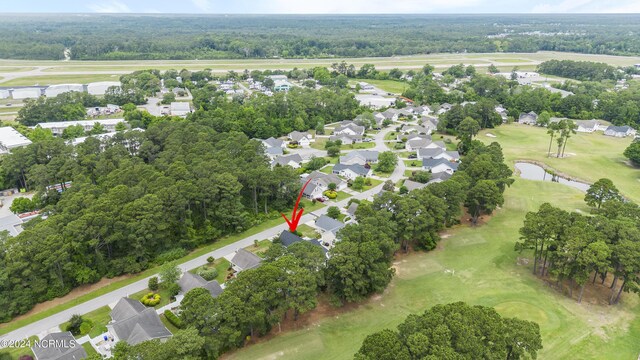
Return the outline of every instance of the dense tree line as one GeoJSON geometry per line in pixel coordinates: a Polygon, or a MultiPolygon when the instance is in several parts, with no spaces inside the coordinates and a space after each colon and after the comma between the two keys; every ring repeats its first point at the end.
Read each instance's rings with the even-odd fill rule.
{"type": "Polygon", "coordinates": [[[462,302],[442,305],[437,305],[419,315],[411,314],[398,326],[397,331],[386,329],[367,336],[353,359],[360,360],[371,360],[468,359],[535,359],[538,351],[543,347],[538,323],[514,318],[503,318],[492,308],[477,305],[470,306],[462,302]]]}
{"type": "Polygon", "coordinates": [[[104,142],[91,138],[74,148],[58,138],[49,138],[16,150],[2,158],[2,169],[6,183],[34,190],[48,216],[47,220],[35,220],[25,225],[25,230],[19,235],[0,242],[0,274],[5,280],[0,285],[0,319],[4,321],[29,310],[34,304],[66,294],[73,287],[94,282],[103,277],[138,272],[152,265],[156,259],[176,249],[190,249],[247,228],[290,207],[300,186],[297,175],[289,167],[279,167],[271,170],[260,143],[236,132],[220,133],[204,125],[188,122],[163,121],[153,124],[144,132],[132,131],[119,134],[104,142]],[[63,189],[62,195],[53,190],[46,191],[47,186],[57,184],[63,189]]]}
{"type": "Polygon", "coordinates": [[[462,17],[454,15],[396,15],[378,16],[344,15],[331,17],[312,15],[299,16],[181,15],[162,16],[100,15],[73,16],[19,15],[4,16],[0,29],[4,37],[0,49],[0,58],[27,59],[64,59],[64,49],[69,49],[71,58],[77,60],[193,59],[248,58],[284,58],[388,56],[433,53],[502,52],[569,51],[594,54],[640,55],[640,40],[627,34],[638,32],[638,17],[634,15],[589,15],[573,16],[556,14],[550,15],[471,15],[462,17]]]}
{"type": "Polygon", "coordinates": [[[588,81],[617,80],[623,78],[624,72],[619,72],[616,67],[600,62],[579,61],[567,60],[548,60],[537,66],[537,71],[544,74],[553,75],[577,80],[588,81]]]}
{"type": "Polygon", "coordinates": [[[520,230],[521,239],[516,245],[517,250],[534,249],[534,274],[553,277],[557,286],[562,286],[562,282],[568,282],[569,293],[572,298],[574,288],[579,288],[578,303],[582,300],[585,288],[588,282],[594,283],[599,280],[603,284],[608,280],[607,274],[613,274],[613,279],[610,284],[609,304],[616,304],[623,292],[640,292],[640,224],[640,208],[633,203],[621,201],[613,185],[601,180],[592,187],[585,198],[588,204],[599,207],[593,216],[587,216],[574,212],[568,212],[554,207],[547,203],[541,205],[538,211],[528,213],[520,230]]]}

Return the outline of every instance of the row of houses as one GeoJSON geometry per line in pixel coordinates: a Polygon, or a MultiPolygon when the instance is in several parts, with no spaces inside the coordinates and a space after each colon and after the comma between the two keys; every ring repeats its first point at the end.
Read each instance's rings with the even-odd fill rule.
{"type": "MultiPolygon", "coordinates": [[[[592,133],[596,131],[603,131],[605,136],[620,137],[636,136],[637,132],[636,130],[629,126],[614,126],[612,125],[608,126],[594,119],[592,120],[572,120],[576,125],[576,131],[584,133],[592,133]]],[[[534,111],[527,113],[521,113],[519,116],[518,123],[528,125],[538,125],[538,115],[534,111]]],[[[567,118],[551,118],[550,123],[556,123],[567,118]]]]}

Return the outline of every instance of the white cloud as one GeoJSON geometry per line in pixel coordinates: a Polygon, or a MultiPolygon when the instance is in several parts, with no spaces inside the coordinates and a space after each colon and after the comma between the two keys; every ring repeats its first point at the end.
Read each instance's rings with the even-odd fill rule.
{"type": "Polygon", "coordinates": [[[191,1],[196,8],[204,12],[211,12],[213,7],[212,6],[212,1],[208,0],[191,0],[191,1]]]}
{"type": "Polygon", "coordinates": [[[88,6],[93,12],[104,13],[126,13],[131,12],[131,9],[125,4],[119,1],[110,1],[112,2],[97,4],[92,4],[88,6]]]}
{"type": "Polygon", "coordinates": [[[314,13],[337,14],[354,13],[359,14],[364,13],[375,14],[398,13],[427,13],[439,11],[457,10],[480,4],[482,0],[398,0],[391,2],[388,0],[346,0],[303,1],[297,0],[274,0],[270,3],[270,7],[274,13],[288,13],[305,14],[314,13]]]}

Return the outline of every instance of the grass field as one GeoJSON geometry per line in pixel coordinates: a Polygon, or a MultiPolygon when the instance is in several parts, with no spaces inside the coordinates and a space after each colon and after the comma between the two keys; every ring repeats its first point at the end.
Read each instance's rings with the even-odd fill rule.
{"type": "MultiPolygon", "coordinates": [[[[229,261],[224,258],[219,258],[214,260],[214,262],[210,264],[209,263],[201,265],[210,268],[214,268],[218,271],[218,275],[215,280],[221,284],[225,282],[228,273],[228,269],[231,265],[229,261]]],[[[200,267],[192,269],[188,271],[192,273],[197,273],[197,271],[200,267]]]]}
{"type": "Polygon", "coordinates": [[[120,75],[102,74],[84,74],[82,75],[55,75],[31,76],[21,77],[5,81],[5,82],[0,81],[0,86],[19,86],[42,85],[64,84],[69,83],[75,83],[86,84],[91,82],[106,81],[118,81],[120,75]]]}
{"type": "MultiPolygon", "coordinates": [[[[516,160],[533,160],[542,162],[558,171],[587,182],[592,183],[603,177],[610,178],[625,196],[636,202],[640,202],[640,169],[627,165],[626,160],[622,153],[631,142],[631,138],[623,139],[604,136],[601,131],[590,134],[580,133],[572,136],[567,143],[566,152],[571,156],[560,159],[546,156],[549,144],[550,137],[543,128],[517,124],[511,124],[492,129],[481,131],[477,138],[486,143],[496,141],[501,144],[507,161],[512,163],[516,160]],[[485,133],[492,133],[496,138],[487,137],[485,133]]],[[[554,152],[555,140],[551,151],[554,152]]]]}
{"type": "MultiPolygon", "coordinates": [[[[158,273],[160,269],[160,265],[125,279],[114,282],[97,290],[88,293],[43,311],[24,316],[18,320],[7,323],[0,324],[0,336],[26,325],[42,319],[54,314],[95,298],[117,289],[158,273]]],[[[220,239],[214,243],[202,247],[192,252],[188,255],[178,260],[178,264],[191,260],[244,238],[258,233],[282,223],[282,218],[273,218],[247,230],[247,231],[220,239]]],[[[304,200],[300,202],[304,205],[307,213],[321,208],[326,205],[319,202],[313,205],[310,201],[304,200]]]]}
{"type": "Polygon", "coordinates": [[[351,359],[367,334],[387,328],[395,328],[409,313],[419,313],[436,304],[459,301],[495,307],[501,314],[539,322],[544,347],[537,355],[541,359],[636,359],[640,350],[640,320],[637,316],[640,308],[637,295],[623,295],[622,303],[614,307],[592,305],[584,300],[582,305],[544,285],[530,274],[531,267],[517,265],[517,258],[532,254],[519,254],[513,250],[524,215],[546,201],[569,210],[576,209],[587,210],[582,202],[583,193],[560,184],[530,181],[518,179],[506,193],[506,205],[486,224],[479,228],[459,227],[449,231],[449,237],[442,240],[438,250],[427,253],[418,253],[403,257],[394,263],[397,273],[385,292],[360,305],[354,310],[323,318],[300,330],[282,334],[270,340],[253,345],[229,355],[226,359],[351,359]]]}
{"type": "MultiPolygon", "coordinates": [[[[83,319],[91,321],[93,325],[92,329],[90,330],[88,334],[91,339],[102,334],[107,330],[106,326],[111,320],[111,310],[108,305],[102,307],[86,314],[82,314],[83,319]]],[[[60,331],[67,331],[68,322],[59,325],[60,331]]]]}
{"type": "MultiPolygon", "coordinates": [[[[0,349],[0,360],[18,360],[21,356],[28,355],[32,357],[35,356],[29,347],[11,347],[13,348],[0,349]]],[[[34,336],[28,339],[32,342],[39,339],[34,336]]]]}

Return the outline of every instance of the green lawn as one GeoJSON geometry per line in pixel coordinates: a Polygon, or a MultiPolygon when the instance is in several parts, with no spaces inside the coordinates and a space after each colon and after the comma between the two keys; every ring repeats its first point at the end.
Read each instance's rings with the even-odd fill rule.
{"type": "Polygon", "coordinates": [[[169,292],[161,285],[157,291],[153,291],[149,289],[145,289],[136,293],[129,295],[128,298],[140,301],[143,296],[151,292],[160,294],[160,301],[158,305],[153,307],[157,309],[162,307],[172,302],[170,298],[169,292]]]}
{"type": "Polygon", "coordinates": [[[320,238],[320,234],[315,229],[308,225],[304,224],[298,226],[297,231],[304,237],[313,238],[311,239],[316,239],[320,238]]]}
{"type": "Polygon", "coordinates": [[[337,193],[338,195],[336,199],[332,199],[331,201],[338,202],[347,199],[352,196],[352,195],[343,191],[338,191],[337,193]]]}
{"type": "Polygon", "coordinates": [[[384,135],[384,140],[396,140],[397,134],[396,132],[392,131],[384,135]]]}
{"type": "Polygon", "coordinates": [[[384,91],[391,93],[398,94],[402,94],[405,89],[409,87],[409,84],[405,82],[394,80],[383,80],[361,79],[354,79],[353,83],[361,82],[365,82],[377,87],[384,91]]]}
{"type": "MultiPolygon", "coordinates": [[[[215,280],[216,280],[221,284],[225,282],[227,278],[228,270],[231,265],[229,261],[224,258],[219,258],[214,260],[214,262],[210,264],[209,263],[202,265],[208,268],[214,267],[218,271],[218,275],[215,280]]],[[[197,273],[198,268],[188,270],[192,273],[197,273]]]]}
{"type": "Polygon", "coordinates": [[[368,149],[373,148],[375,147],[375,143],[376,142],[373,141],[369,142],[363,142],[351,144],[345,144],[341,145],[340,149],[342,150],[361,149],[368,149]]]}
{"type": "Polygon", "coordinates": [[[255,254],[261,257],[263,257],[264,251],[265,253],[271,244],[271,241],[267,240],[261,240],[263,241],[258,241],[257,246],[254,244],[247,247],[244,249],[255,254]]]}
{"type": "Polygon", "coordinates": [[[92,82],[105,81],[119,81],[119,75],[103,74],[84,74],[80,75],[53,75],[33,76],[21,77],[6,81],[7,82],[0,82],[1,86],[16,86],[45,85],[72,83],[79,83],[84,84],[92,82]]]}
{"type": "Polygon", "coordinates": [[[496,141],[500,143],[504,151],[506,160],[512,163],[517,160],[532,160],[542,162],[560,172],[579,179],[592,183],[603,177],[610,178],[626,197],[636,202],[640,202],[640,169],[632,167],[626,164],[626,158],[621,154],[631,142],[631,138],[623,139],[605,136],[600,132],[590,134],[580,133],[572,136],[568,141],[565,152],[571,156],[564,158],[547,158],[547,152],[550,138],[544,128],[516,124],[512,124],[481,131],[477,138],[486,143],[496,141]],[[496,138],[487,137],[485,133],[492,133],[496,138]]]}
{"type": "MultiPolygon", "coordinates": [[[[363,192],[375,187],[384,182],[381,180],[370,178],[366,179],[372,184],[368,185],[365,185],[362,190],[358,191],[360,192],[363,192]]],[[[359,190],[354,190],[357,191],[359,190]]]]}
{"type": "Polygon", "coordinates": [[[550,202],[568,210],[579,209],[586,211],[581,192],[557,183],[528,181],[519,179],[507,190],[505,206],[486,224],[478,228],[462,226],[449,231],[450,237],[442,240],[440,249],[427,253],[418,253],[403,257],[394,263],[397,273],[385,292],[347,312],[321,319],[299,331],[292,331],[230,354],[229,359],[351,359],[367,334],[387,328],[394,328],[409,314],[422,312],[436,304],[463,301],[468,303],[495,307],[501,314],[536,321],[540,324],[544,347],[538,354],[538,359],[637,359],[639,349],[640,319],[636,316],[640,310],[638,295],[624,294],[620,305],[613,307],[590,304],[584,300],[582,305],[548,287],[530,273],[532,267],[518,265],[517,257],[531,257],[530,253],[519,254],[513,250],[526,211],[535,210],[543,202],[550,202]]]}
{"type": "Polygon", "coordinates": [[[422,165],[422,164],[421,160],[417,159],[411,159],[409,160],[402,160],[408,168],[409,167],[421,167],[422,165]]]}
{"type": "MultiPolygon", "coordinates": [[[[21,356],[26,355],[30,355],[28,356],[34,357],[33,353],[29,347],[12,347],[8,348],[0,349],[0,360],[18,360],[21,356]]],[[[38,337],[32,336],[30,339],[31,343],[38,340],[38,337]]]]}
{"type": "Polygon", "coordinates": [[[327,174],[331,174],[333,169],[333,165],[328,165],[330,166],[327,166],[321,169],[320,172],[327,174]]]}
{"type": "Polygon", "coordinates": [[[87,354],[89,357],[95,354],[98,354],[96,350],[93,347],[90,342],[85,342],[87,343],[82,344],[82,346],[85,350],[87,354]]]}
{"type": "MultiPolygon", "coordinates": [[[[111,320],[111,315],[110,317],[111,310],[108,306],[104,306],[100,308],[86,314],[82,314],[83,319],[91,321],[93,325],[92,329],[89,331],[88,335],[93,338],[102,334],[107,330],[106,326],[111,320]]],[[[68,322],[59,325],[60,331],[67,331],[68,322]]]]}

